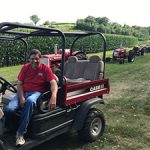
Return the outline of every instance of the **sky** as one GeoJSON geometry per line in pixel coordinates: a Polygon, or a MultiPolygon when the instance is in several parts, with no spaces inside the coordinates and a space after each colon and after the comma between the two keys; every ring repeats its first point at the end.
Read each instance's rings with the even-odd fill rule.
{"type": "Polygon", "coordinates": [[[40,19],[39,24],[41,24],[45,22],[45,21],[63,23],[74,23],[79,19],[84,19],[88,16],[99,17],[105,17],[109,18],[110,22],[116,22],[122,25],[126,24],[130,26],[134,26],[133,25],[146,27],[150,26],[150,13],[149,9],[150,5],[150,0],[0,0],[0,22],[14,22],[27,23],[31,22],[30,17],[30,16],[34,15],[38,15],[40,19]]]}

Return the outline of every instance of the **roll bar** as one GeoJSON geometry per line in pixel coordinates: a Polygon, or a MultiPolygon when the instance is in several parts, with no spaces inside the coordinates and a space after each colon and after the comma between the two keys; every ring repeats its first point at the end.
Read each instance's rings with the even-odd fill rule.
{"type": "MultiPolygon", "coordinates": [[[[51,28],[41,27],[30,25],[25,25],[17,23],[5,22],[1,23],[0,24],[0,40],[20,40],[24,43],[27,53],[28,48],[28,44],[27,43],[24,39],[24,38],[32,36],[58,36],[62,38],[62,46],[61,44],[62,50],[62,65],[60,81],[60,85],[62,85],[63,81],[64,69],[65,55],[66,41],[66,37],[75,37],[75,39],[72,44],[71,47],[71,55],[74,46],[76,42],[77,41],[81,38],[82,38],[93,35],[99,35],[102,39],[104,44],[103,45],[103,55],[102,59],[104,62],[104,73],[105,71],[105,66],[106,48],[106,41],[105,37],[102,33],[98,32],[63,32],[57,29],[51,28]],[[19,29],[28,29],[26,30],[17,30],[19,29]],[[6,36],[1,36],[1,35],[5,35],[6,36]]],[[[25,59],[26,61],[26,58],[25,59]]]]}

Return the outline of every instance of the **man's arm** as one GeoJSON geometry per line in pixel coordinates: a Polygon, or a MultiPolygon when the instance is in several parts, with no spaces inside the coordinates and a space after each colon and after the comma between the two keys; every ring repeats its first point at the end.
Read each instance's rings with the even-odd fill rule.
{"type": "Polygon", "coordinates": [[[57,96],[58,86],[56,80],[51,80],[50,82],[51,88],[52,89],[50,89],[52,94],[49,102],[48,105],[49,110],[55,109],[56,107],[56,102],[57,96]]]}
{"type": "Polygon", "coordinates": [[[23,90],[22,81],[20,81],[18,80],[17,86],[17,90],[19,98],[19,101],[20,107],[23,107],[25,102],[24,94],[23,90]]]}

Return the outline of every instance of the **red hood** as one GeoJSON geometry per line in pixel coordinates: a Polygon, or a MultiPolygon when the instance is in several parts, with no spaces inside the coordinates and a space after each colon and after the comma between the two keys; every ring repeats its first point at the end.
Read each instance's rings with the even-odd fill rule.
{"type": "Polygon", "coordinates": [[[123,52],[127,50],[123,48],[119,48],[114,50],[117,52],[123,52]]]}
{"type": "Polygon", "coordinates": [[[62,59],[62,55],[60,54],[45,54],[47,55],[42,55],[43,58],[48,58],[52,60],[61,60],[62,59]]]}

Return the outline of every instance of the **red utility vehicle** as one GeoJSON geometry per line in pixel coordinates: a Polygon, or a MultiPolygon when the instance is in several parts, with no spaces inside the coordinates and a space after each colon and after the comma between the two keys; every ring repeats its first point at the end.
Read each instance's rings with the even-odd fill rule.
{"type": "MultiPolygon", "coordinates": [[[[26,25],[11,23],[0,23],[0,34],[3,35],[3,40],[14,40],[14,42],[19,40],[24,41],[25,46],[28,50],[28,45],[26,39],[33,36],[38,37],[40,36],[45,37],[54,38],[53,37],[61,37],[62,43],[61,42],[62,51],[61,58],[57,59],[61,61],[60,73],[58,76],[58,85],[59,89],[57,95],[57,108],[49,112],[47,107],[47,103],[51,94],[50,91],[45,92],[38,98],[37,107],[34,113],[30,122],[26,136],[26,142],[23,146],[16,148],[15,144],[15,130],[18,125],[18,119],[20,116],[20,110],[17,109],[13,124],[12,125],[14,128],[13,132],[3,133],[3,119],[0,120],[0,150],[25,150],[30,149],[55,137],[71,130],[75,130],[79,135],[81,139],[92,142],[99,138],[103,134],[105,127],[105,122],[104,113],[99,109],[99,105],[104,104],[103,95],[109,93],[109,80],[105,76],[105,64],[106,42],[105,38],[102,33],[97,32],[93,32],[87,33],[88,32],[72,33],[65,33],[53,28],[48,28],[26,25]],[[76,42],[82,38],[89,36],[94,36],[98,35],[101,41],[103,41],[103,57],[101,58],[98,56],[92,56],[86,60],[79,60],[76,56],[72,56],[68,58],[67,63],[65,60],[65,47],[66,37],[74,37],[75,39],[70,49],[72,55],[72,49],[76,42]],[[23,28],[28,30],[22,30],[25,32],[19,31],[23,28]]],[[[0,77],[0,92],[2,95],[2,101],[1,105],[2,107],[11,100],[16,92],[16,87],[2,77],[0,77]]],[[[51,66],[48,55],[44,55],[44,63],[51,66]]]]}

